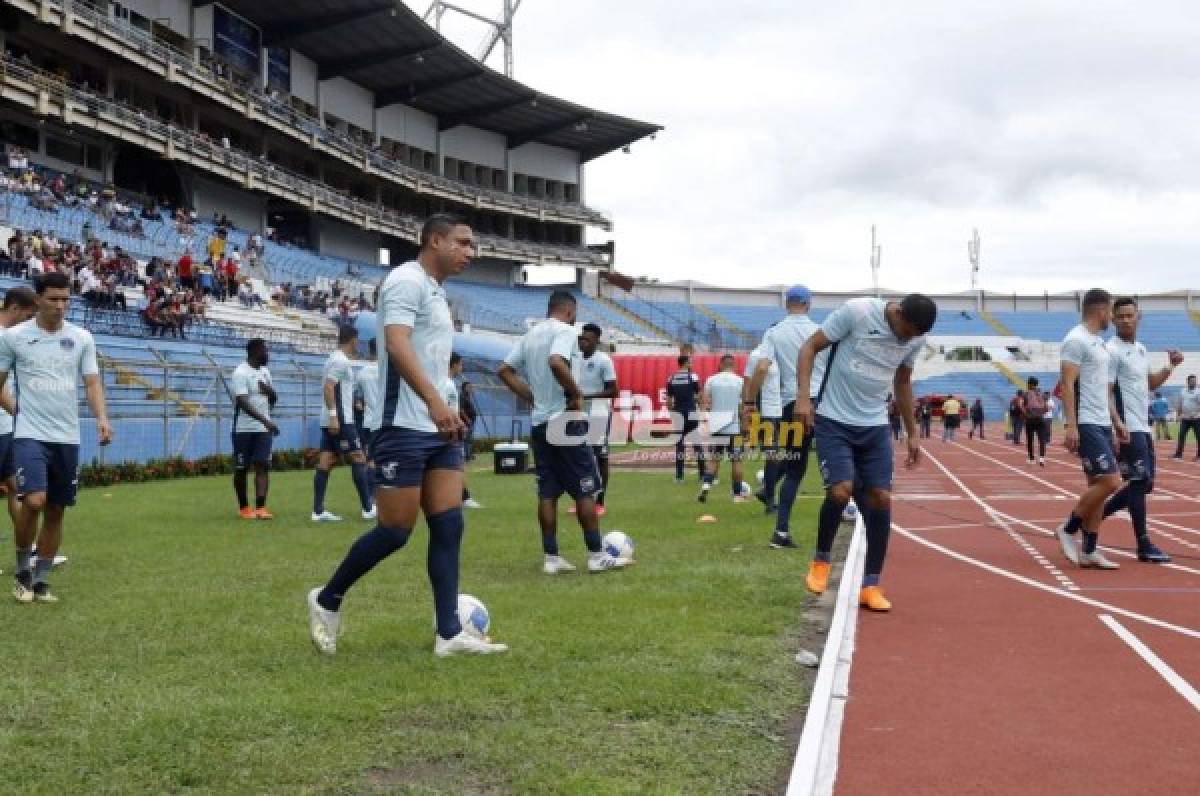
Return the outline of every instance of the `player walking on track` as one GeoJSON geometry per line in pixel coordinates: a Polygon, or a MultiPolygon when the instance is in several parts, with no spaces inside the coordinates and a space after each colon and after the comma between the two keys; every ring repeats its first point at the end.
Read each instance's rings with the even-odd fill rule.
{"type": "Polygon", "coordinates": [[[1034,451],[1035,436],[1038,444],[1037,462],[1039,466],[1045,467],[1045,453],[1048,440],[1048,427],[1045,421],[1049,409],[1046,394],[1039,387],[1039,379],[1029,376],[1022,400],[1022,415],[1024,422],[1029,465],[1033,465],[1035,460],[1034,451]]]}
{"type": "Polygon", "coordinates": [[[1197,385],[1196,375],[1188,375],[1186,382],[1186,387],[1181,391],[1178,401],[1179,417],[1180,421],[1177,446],[1173,459],[1183,459],[1186,439],[1189,431],[1196,437],[1197,449],[1196,459],[1200,461],[1200,389],[1197,385]]]}
{"type": "Polygon", "coordinates": [[[853,496],[862,514],[867,536],[866,561],[859,604],[875,611],[888,611],[892,607],[879,586],[890,534],[893,455],[885,398],[892,388],[906,426],[907,466],[919,464],[920,450],[913,413],[912,371],[925,334],[933,327],[937,312],[936,304],[924,294],[910,294],[899,302],[870,298],[852,299],[828,317],[817,332],[804,345],[799,357],[797,416],[815,427],[814,439],[826,493],[819,513],[817,547],[805,582],[809,590],[819,595],[827,589],[833,543],[845,508],[853,496]],[[817,355],[831,348],[823,379],[819,383],[815,402],[810,396],[817,355]]]}
{"type": "Polygon", "coordinates": [[[382,417],[369,420],[368,427],[379,427],[374,443],[377,525],[355,541],[327,584],[308,592],[309,634],[320,653],[334,654],[339,633],[342,601],[354,584],[383,560],[407,544],[419,512],[424,513],[430,534],[426,566],[433,593],[436,621],[434,653],[439,657],[464,653],[487,654],[507,651],[507,647],[472,636],[463,630],[457,614],[460,546],[464,530],[462,506],[462,423],[458,413],[446,405],[439,388],[446,381],[455,330],[442,283],[466,269],[475,247],[473,232],[464,220],[450,215],[434,215],[422,225],[418,258],[394,268],[383,283],[377,309],[380,347],[378,366],[383,395],[382,417]]]}

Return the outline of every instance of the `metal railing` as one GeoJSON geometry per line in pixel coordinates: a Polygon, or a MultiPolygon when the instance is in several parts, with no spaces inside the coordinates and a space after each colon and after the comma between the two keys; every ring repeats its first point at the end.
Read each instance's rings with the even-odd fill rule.
{"type": "Polygon", "coordinates": [[[471,205],[482,195],[504,206],[506,210],[540,217],[545,212],[565,215],[577,220],[606,227],[611,224],[607,214],[578,202],[547,200],[494,189],[436,175],[389,158],[373,148],[368,147],[335,130],[323,126],[320,121],[298,111],[291,106],[238,81],[217,77],[212,66],[220,63],[198,48],[190,55],[155,38],[150,33],[130,25],[122,25],[109,16],[106,9],[86,0],[60,0],[42,3],[70,15],[85,19],[89,25],[123,41],[143,55],[153,58],[232,97],[241,105],[289,126],[302,137],[317,136],[321,142],[369,173],[366,163],[399,184],[414,188],[419,184],[435,188],[471,205]]]}

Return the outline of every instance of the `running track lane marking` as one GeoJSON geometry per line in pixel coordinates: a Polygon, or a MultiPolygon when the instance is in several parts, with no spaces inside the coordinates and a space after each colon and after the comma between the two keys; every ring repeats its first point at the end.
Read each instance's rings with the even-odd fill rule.
{"type": "Polygon", "coordinates": [[[1116,606],[1079,594],[1065,591],[963,554],[926,539],[894,523],[891,528],[909,540],[962,562],[1056,596],[1131,619],[1192,638],[1200,640],[1200,631],[1177,625],[1116,606]]]}
{"type": "Polygon", "coordinates": [[[1139,639],[1110,615],[1101,614],[1097,617],[1129,646],[1177,692],[1200,713],[1200,693],[1186,680],[1160,658],[1139,639]]]}
{"type": "Polygon", "coordinates": [[[786,792],[787,796],[810,796],[832,794],[836,776],[841,732],[845,709],[857,618],[857,590],[862,578],[865,561],[865,528],[861,513],[857,519],[841,576],[835,607],[786,792]]]}
{"type": "Polygon", "coordinates": [[[1060,569],[1052,563],[1023,536],[1012,528],[1012,524],[1004,519],[1007,515],[1003,515],[979,497],[933,455],[927,452],[927,457],[970,499],[983,509],[989,518],[1001,527],[1008,536],[1052,576],[1064,588],[1070,591],[1079,591],[1079,587],[1060,569]]]}

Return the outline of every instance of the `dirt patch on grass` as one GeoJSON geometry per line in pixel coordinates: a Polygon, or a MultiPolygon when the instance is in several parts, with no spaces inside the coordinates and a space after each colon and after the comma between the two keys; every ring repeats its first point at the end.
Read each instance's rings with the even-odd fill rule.
{"type": "Polygon", "coordinates": [[[441,760],[415,763],[411,765],[394,767],[376,766],[367,769],[364,773],[364,778],[370,792],[382,794],[460,794],[464,796],[508,796],[512,791],[488,782],[469,771],[457,760],[441,760]]]}

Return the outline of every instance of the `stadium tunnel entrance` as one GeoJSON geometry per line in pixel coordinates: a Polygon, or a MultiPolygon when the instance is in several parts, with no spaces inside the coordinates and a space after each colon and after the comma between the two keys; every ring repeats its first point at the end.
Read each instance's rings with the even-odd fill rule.
{"type": "Polygon", "coordinates": [[[294,203],[278,199],[272,198],[267,201],[267,226],[274,231],[274,237],[277,242],[283,242],[310,248],[315,240],[314,217],[310,211],[294,203]]]}
{"type": "Polygon", "coordinates": [[[159,201],[166,201],[171,207],[190,206],[190,202],[186,201],[183,180],[178,168],[168,160],[156,156],[139,147],[124,145],[116,150],[113,165],[113,182],[119,188],[145,195],[159,201]]]}

